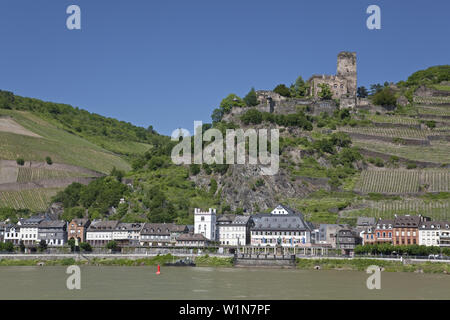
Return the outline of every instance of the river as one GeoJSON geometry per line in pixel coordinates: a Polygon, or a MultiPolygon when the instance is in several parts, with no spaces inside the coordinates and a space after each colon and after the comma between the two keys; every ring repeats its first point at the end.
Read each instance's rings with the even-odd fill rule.
{"type": "Polygon", "coordinates": [[[212,268],[206,267],[162,267],[160,276],[155,274],[156,267],[128,267],[86,266],[81,267],[81,290],[67,290],[66,281],[69,276],[66,272],[66,267],[15,267],[0,267],[0,299],[206,299],[224,299],[228,300],[243,299],[403,299],[450,299],[450,275],[439,274],[396,273],[381,272],[381,290],[369,290],[366,286],[366,280],[369,275],[363,272],[283,269],[212,268]]]}

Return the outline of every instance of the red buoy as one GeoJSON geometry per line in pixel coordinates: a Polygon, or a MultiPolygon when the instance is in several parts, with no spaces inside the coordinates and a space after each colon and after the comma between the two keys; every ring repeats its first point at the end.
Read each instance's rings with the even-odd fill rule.
{"type": "Polygon", "coordinates": [[[157,272],[156,273],[157,275],[160,274],[160,265],[158,265],[157,268],[157,272]]]}

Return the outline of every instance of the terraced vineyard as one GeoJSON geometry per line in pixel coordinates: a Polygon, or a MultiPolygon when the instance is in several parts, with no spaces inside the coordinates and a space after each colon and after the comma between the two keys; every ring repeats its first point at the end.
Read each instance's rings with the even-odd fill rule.
{"type": "Polygon", "coordinates": [[[438,135],[438,132],[428,131],[412,128],[392,128],[370,127],[342,127],[338,130],[347,133],[357,133],[367,135],[385,137],[394,138],[417,139],[426,139],[430,135],[438,135]]]}
{"type": "Polygon", "coordinates": [[[426,97],[414,96],[413,99],[414,102],[418,104],[450,104],[450,98],[449,96],[443,97],[426,97]]]}
{"type": "Polygon", "coordinates": [[[416,125],[420,124],[420,120],[414,118],[402,116],[384,115],[380,115],[372,114],[367,116],[367,119],[373,122],[378,123],[400,124],[405,125],[416,125]]]}
{"type": "Polygon", "coordinates": [[[42,211],[46,210],[49,204],[51,199],[58,191],[63,190],[60,188],[51,188],[47,189],[33,189],[18,191],[0,191],[0,207],[9,207],[17,209],[29,209],[33,211],[42,211]]]}
{"type": "Polygon", "coordinates": [[[419,114],[427,115],[444,116],[450,116],[450,107],[446,107],[428,106],[419,106],[417,107],[419,114]]]}
{"type": "Polygon", "coordinates": [[[41,168],[28,168],[20,167],[18,173],[17,182],[22,183],[47,179],[54,179],[74,177],[86,177],[90,175],[75,172],[60,170],[52,170],[41,168]]]}
{"type": "Polygon", "coordinates": [[[355,146],[365,149],[382,153],[389,155],[393,155],[417,161],[421,161],[439,163],[450,163],[450,145],[448,142],[440,141],[432,141],[430,146],[399,145],[388,143],[381,141],[370,140],[370,141],[359,139],[352,139],[355,146]]]}
{"type": "Polygon", "coordinates": [[[355,187],[355,191],[363,193],[403,194],[404,193],[417,193],[421,191],[436,192],[450,192],[450,171],[446,170],[366,170],[361,173],[360,178],[355,187]]]}
{"type": "Polygon", "coordinates": [[[420,214],[431,217],[435,220],[445,220],[450,219],[450,200],[437,200],[433,201],[418,199],[409,199],[405,200],[370,201],[363,201],[358,203],[365,208],[346,211],[342,212],[342,216],[351,218],[361,216],[367,216],[379,218],[393,218],[395,214],[401,215],[404,214],[420,214]]]}

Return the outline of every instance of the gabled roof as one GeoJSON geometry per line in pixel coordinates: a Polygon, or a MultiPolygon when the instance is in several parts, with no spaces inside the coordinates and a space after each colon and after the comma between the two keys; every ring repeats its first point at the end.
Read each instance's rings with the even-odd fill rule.
{"type": "Polygon", "coordinates": [[[397,216],[394,220],[394,227],[399,228],[418,228],[420,223],[422,219],[421,216],[413,216],[406,215],[402,216],[397,216]]]}
{"type": "Polygon", "coordinates": [[[272,212],[276,210],[277,209],[283,209],[289,213],[287,214],[294,214],[297,212],[291,208],[287,206],[282,204],[278,204],[272,211],[272,212]]]}
{"type": "Polygon", "coordinates": [[[232,214],[223,214],[218,216],[217,215],[217,220],[215,220],[219,223],[231,223],[234,219],[236,215],[232,214]]]}
{"type": "Polygon", "coordinates": [[[44,220],[39,223],[39,228],[64,228],[65,225],[66,227],[66,222],[64,221],[58,220],[60,221],[48,221],[44,220]]]}
{"type": "Polygon", "coordinates": [[[209,241],[206,237],[201,234],[181,234],[175,239],[178,241],[209,241]]]}
{"type": "Polygon", "coordinates": [[[446,230],[450,230],[450,222],[448,221],[424,221],[420,223],[419,228],[419,229],[424,230],[442,230],[442,229],[446,230]]]}
{"type": "Polygon", "coordinates": [[[236,215],[232,222],[233,225],[245,225],[247,224],[251,217],[250,216],[236,215]]]}
{"type": "Polygon", "coordinates": [[[274,214],[257,214],[252,216],[255,225],[250,229],[256,231],[262,230],[267,231],[311,231],[310,225],[303,220],[303,216],[300,214],[286,214],[282,215],[274,214]]]}
{"type": "Polygon", "coordinates": [[[355,223],[359,226],[371,226],[375,225],[376,221],[374,217],[358,217],[357,219],[357,223],[355,223]]]}
{"type": "Polygon", "coordinates": [[[121,222],[120,224],[119,222],[115,228],[115,231],[140,231],[144,227],[144,223],[125,223],[121,222]]]}
{"type": "Polygon", "coordinates": [[[37,227],[40,223],[41,222],[45,220],[51,220],[42,216],[32,216],[32,217],[25,219],[20,219],[19,223],[20,223],[21,226],[26,227],[37,227]]]}
{"type": "Polygon", "coordinates": [[[116,227],[118,223],[119,222],[114,220],[112,221],[108,221],[94,220],[90,225],[87,231],[93,232],[98,231],[113,231],[116,227]]]}
{"type": "Polygon", "coordinates": [[[73,219],[70,223],[74,222],[78,227],[86,227],[86,225],[90,223],[90,220],[88,219],[75,218],[77,219],[73,219]]]}
{"type": "Polygon", "coordinates": [[[141,234],[169,234],[175,232],[188,232],[188,227],[185,225],[178,225],[174,223],[145,223],[141,231],[141,234]]]}

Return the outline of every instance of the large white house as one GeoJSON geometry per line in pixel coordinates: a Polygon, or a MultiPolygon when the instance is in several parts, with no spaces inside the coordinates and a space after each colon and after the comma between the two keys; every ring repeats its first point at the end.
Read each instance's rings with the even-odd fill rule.
{"type": "Polygon", "coordinates": [[[198,208],[194,208],[194,234],[201,234],[207,239],[211,241],[216,241],[216,209],[209,208],[209,211],[203,211],[198,208]]]}
{"type": "Polygon", "coordinates": [[[448,245],[445,241],[449,238],[450,228],[449,222],[441,221],[423,221],[419,226],[419,245],[431,246],[435,246],[448,245]]]}
{"type": "Polygon", "coordinates": [[[305,221],[302,214],[296,212],[290,208],[279,204],[270,214],[258,214],[251,216],[255,224],[250,228],[251,236],[251,246],[274,246],[279,245],[288,247],[301,246],[309,246],[311,243],[311,234],[313,230],[312,225],[305,221]]]}
{"type": "Polygon", "coordinates": [[[86,233],[86,240],[90,245],[95,246],[104,246],[109,242],[113,240],[113,234],[118,224],[118,221],[104,221],[94,220],[90,225],[86,233]]]}
{"type": "Polygon", "coordinates": [[[122,244],[128,245],[137,244],[139,243],[140,233],[144,226],[144,223],[118,223],[112,233],[112,239],[122,244]]]}
{"type": "Polygon", "coordinates": [[[20,242],[20,226],[19,226],[12,224],[8,224],[5,226],[4,235],[4,242],[10,242],[14,244],[14,245],[18,245],[20,242]]]}
{"type": "Polygon", "coordinates": [[[21,241],[23,241],[24,245],[33,245],[37,243],[39,239],[39,225],[42,221],[47,220],[49,220],[39,216],[35,216],[27,219],[25,219],[19,220],[18,225],[20,226],[20,230],[19,235],[21,241]]]}

